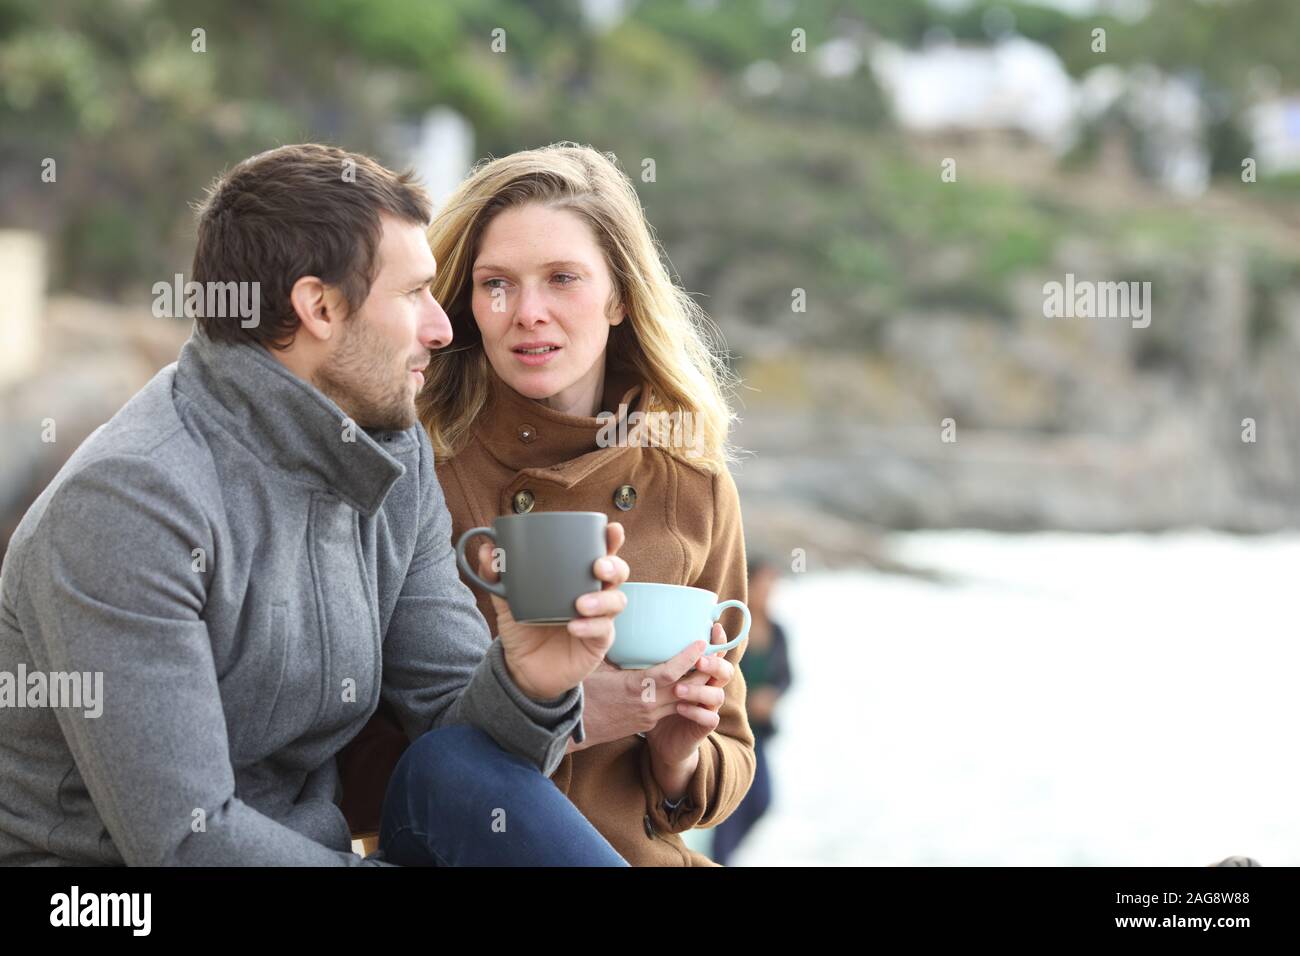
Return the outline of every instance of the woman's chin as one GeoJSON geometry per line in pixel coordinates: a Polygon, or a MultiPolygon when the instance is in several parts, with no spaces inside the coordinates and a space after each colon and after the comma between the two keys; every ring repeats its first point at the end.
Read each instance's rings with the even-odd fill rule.
{"type": "Polygon", "coordinates": [[[517,370],[503,378],[511,388],[523,397],[537,401],[543,401],[552,397],[562,390],[548,370],[540,370],[533,372],[517,370]]]}

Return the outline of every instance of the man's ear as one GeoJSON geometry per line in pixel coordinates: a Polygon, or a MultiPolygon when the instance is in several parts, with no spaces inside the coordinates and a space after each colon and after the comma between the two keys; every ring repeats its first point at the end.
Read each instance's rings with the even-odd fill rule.
{"type": "Polygon", "coordinates": [[[301,324],[301,330],[320,342],[329,341],[347,312],[341,293],[315,276],[303,276],[295,282],[290,293],[290,302],[301,324]]]}

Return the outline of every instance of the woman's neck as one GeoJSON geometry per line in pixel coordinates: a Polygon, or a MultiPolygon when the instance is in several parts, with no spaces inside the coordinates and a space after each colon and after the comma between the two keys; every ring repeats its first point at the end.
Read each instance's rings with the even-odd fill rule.
{"type": "Polygon", "coordinates": [[[604,360],[597,364],[595,377],[586,376],[568,388],[552,396],[536,400],[541,404],[563,414],[587,418],[595,417],[601,410],[605,379],[604,360]]]}

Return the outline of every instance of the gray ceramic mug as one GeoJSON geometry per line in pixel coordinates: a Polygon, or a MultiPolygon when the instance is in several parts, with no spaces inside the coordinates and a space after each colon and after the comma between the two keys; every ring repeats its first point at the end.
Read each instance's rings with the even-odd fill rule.
{"type": "Polygon", "coordinates": [[[461,534],[456,546],[457,560],[464,573],[479,586],[507,601],[513,618],[520,623],[541,624],[563,624],[579,616],[574,602],[583,594],[601,590],[604,584],[594,574],[594,563],[607,554],[607,515],[597,512],[534,512],[526,514],[498,516],[491,527],[474,527],[461,534]],[[465,554],[469,540],[478,535],[486,536],[495,543],[500,583],[489,583],[478,575],[465,554]]]}

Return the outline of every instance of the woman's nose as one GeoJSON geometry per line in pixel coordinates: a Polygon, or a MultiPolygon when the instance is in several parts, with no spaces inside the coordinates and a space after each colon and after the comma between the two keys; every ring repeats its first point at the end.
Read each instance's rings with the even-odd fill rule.
{"type": "Polygon", "coordinates": [[[547,319],[544,297],[539,291],[525,288],[520,291],[516,307],[515,322],[525,328],[531,328],[547,319]]]}

